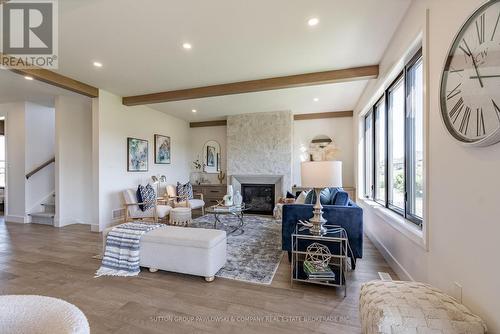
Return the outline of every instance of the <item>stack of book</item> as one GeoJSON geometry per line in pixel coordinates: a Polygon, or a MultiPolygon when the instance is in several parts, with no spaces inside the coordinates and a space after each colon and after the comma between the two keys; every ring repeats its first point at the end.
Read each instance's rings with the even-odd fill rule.
{"type": "Polygon", "coordinates": [[[307,275],[310,280],[335,280],[335,274],[331,269],[329,266],[324,267],[320,267],[311,262],[306,260],[303,264],[304,271],[307,275]]]}

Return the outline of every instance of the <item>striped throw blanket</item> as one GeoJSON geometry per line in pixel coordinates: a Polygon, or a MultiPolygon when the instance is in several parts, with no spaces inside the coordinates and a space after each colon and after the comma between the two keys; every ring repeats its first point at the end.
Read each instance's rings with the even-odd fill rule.
{"type": "Polygon", "coordinates": [[[96,273],[95,277],[106,276],[135,276],[139,274],[140,270],[139,264],[140,260],[140,239],[145,233],[166,225],[160,224],[156,224],[135,222],[122,224],[115,227],[108,233],[106,240],[105,250],[101,266],[96,273]]]}

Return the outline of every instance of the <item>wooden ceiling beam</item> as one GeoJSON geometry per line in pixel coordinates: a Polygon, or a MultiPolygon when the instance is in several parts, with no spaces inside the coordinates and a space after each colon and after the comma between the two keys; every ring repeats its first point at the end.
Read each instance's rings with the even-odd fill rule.
{"type": "Polygon", "coordinates": [[[293,119],[297,121],[304,120],[324,119],[329,118],[350,117],[353,117],[353,111],[340,111],[336,112],[327,112],[319,113],[299,114],[295,114],[293,119]]]}
{"type": "Polygon", "coordinates": [[[190,128],[210,127],[217,126],[225,126],[227,125],[227,121],[225,120],[217,120],[215,121],[194,122],[191,122],[190,124],[190,128]]]}
{"type": "MultiPolygon", "coordinates": [[[[353,117],[353,111],[340,111],[336,112],[311,113],[307,114],[294,114],[294,120],[297,121],[306,120],[323,119],[330,118],[349,117],[353,117]]],[[[190,124],[190,128],[210,127],[217,126],[227,126],[227,120],[217,120],[213,121],[191,122],[190,124]]]]}
{"type": "Polygon", "coordinates": [[[123,105],[132,106],[186,100],[218,96],[256,92],[280,89],[336,83],[377,78],[379,71],[379,65],[368,66],[336,70],[295,75],[263,79],[231,83],[201,87],[178,90],[126,97],[123,98],[123,105]]]}
{"type": "MultiPolygon", "coordinates": [[[[35,80],[41,81],[54,86],[68,90],[72,91],[79,94],[94,98],[99,96],[99,89],[68,77],[62,75],[46,69],[38,68],[9,68],[9,70],[20,75],[32,77],[35,80]]],[[[10,57],[0,53],[0,57],[10,57]]]]}

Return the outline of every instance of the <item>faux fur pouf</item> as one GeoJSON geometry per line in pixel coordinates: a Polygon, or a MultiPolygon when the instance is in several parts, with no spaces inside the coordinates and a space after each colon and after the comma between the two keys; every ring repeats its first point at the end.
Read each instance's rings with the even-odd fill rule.
{"type": "Polygon", "coordinates": [[[22,334],[26,333],[35,334],[89,334],[90,332],[88,321],[82,311],[74,305],[63,300],[50,297],[26,295],[7,295],[5,296],[0,296],[0,331],[4,334],[22,334]]]}

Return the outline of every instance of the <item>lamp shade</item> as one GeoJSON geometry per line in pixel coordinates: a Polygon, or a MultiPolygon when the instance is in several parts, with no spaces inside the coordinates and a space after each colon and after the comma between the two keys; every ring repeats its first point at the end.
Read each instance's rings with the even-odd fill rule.
{"type": "Polygon", "coordinates": [[[315,188],[338,187],[342,187],[342,161],[312,161],[310,162],[303,162],[301,165],[301,186],[307,188],[315,188]]]}

